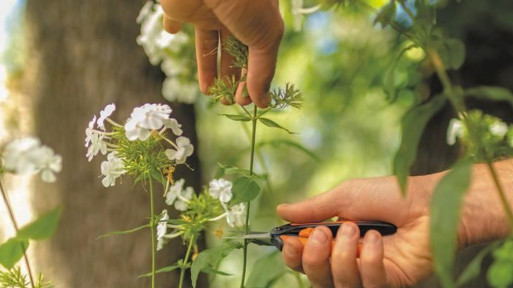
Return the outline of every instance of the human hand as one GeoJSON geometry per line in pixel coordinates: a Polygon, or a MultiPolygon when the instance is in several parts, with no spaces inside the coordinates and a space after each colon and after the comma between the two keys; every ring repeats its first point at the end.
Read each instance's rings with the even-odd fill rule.
{"type": "Polygon", "coordinates": [[[164,22],[164,28],[170,33],[177,33],[181,28],[182,22],[189,22],[195,25],[196,52],[198,64],[198,72],[200,88],[204,94],[208,94],[208,90],[217,76],[223,78],[234,76],[239,80],[241,71],[232,68],[233,57],[224,51],[221,51],[221,65],[220,69],[221,75],[217,75],[217,50],[219,39],[223,45],[232,34],[245,44],[248,45],[249,51],[246,83],[241,83],[237,89],[236,102],[242,105],[246,105],[252,102],[262,108],[266,108],[270,100],[269,93],[270,84],[275,72],[278,48],[284,29],[283,22],[280,14],[277,0],[261,0],[257,1],[245,0],[160,0],[165,13],[164,22]],[[246,85],[249,96],[244,94],[244,85],[246,85]]]}
{"type": "Polygon", "coordinates": [[[346,182],[326,193],[297,204],[278,206],[278,213],[285,220],[296,223],[318,222],[336,216],[345,220],[372,220],[392,223],[398,228],[395,234],[383,238],[377,231],[370,231],[365,235],[359,260],[357,257],[357,247],[360,233],[355,223],[344,224],[338,233],[330,256],[332,238],[330,230],[325,227],[316,228],[304,247],[298,239],[287,240],[283,248],[283,257],[286,265],[295,270],[305,273],[314,287],[398,287],[414,285],[432,272],[432,258],[429,243],[429,202],[433,184],[433,177],[420,176],[411,178],[407,198],[401,196],[399,187],[394,177],[359,179],[346,182]]]}

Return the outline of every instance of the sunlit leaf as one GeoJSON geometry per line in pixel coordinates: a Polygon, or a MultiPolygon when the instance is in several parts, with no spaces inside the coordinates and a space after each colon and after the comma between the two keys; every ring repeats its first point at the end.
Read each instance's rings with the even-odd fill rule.
{"type": "Polygon", "coordinates": [[[274,252],[261,258],[255,262],[246,284],[246,287],[271,287],[272,283],[282,276],[287,272],[287,268],[283,263],[281,255],[279,252],[274,252]]]}
{"type": "Polygon", "coordinates": [[[292,132],[286,128],[285,128],[279,124],[272,120],[267,118],[259,117],[261,118],[258,118],[261,123],[268,127],[273,128],[277,128],[285,131],[290,134],[297,134],[293,132],[292,132]]]}
{"type": "Polygon", "coordinates": [[[480,251],[472,260],[458,278],[456,284],[458,287],[463,285],[475,278],[480,274],[481,267],[484,257],[488,255],[491,250],[497,246],[497,243],[494,243],[487,246],[480,251]]]}
{"type": "Polygon", "coordinates": [[[8,241],[0,245],[0,264],[9,270],[14,267],[14,266],[23,256],[24,251],[28,248],[29,242],[25,239],[20,239],[15,237],[8,240],[8,241]]]}
{"type": "Polygon", "coordinates": [[[501,247],[493,251],[494,261],[487,272],[487,276],[488,282],[491,286],[499,288],[503,288],[510,287],[513,282],[513,241],[510,240],[503,243],[501,247]]]}
{"type": "Polygon", "coordinates": [[[226,117],[232,120],[237,121],[246,122],[251,121],[251,119],[250,117],[246,115],[228,114],[219,114],[226,117]]]}
{"type": "Polygon", "coordinates": [[[235,249],[239,249],[243,247],[239,242],[229,241],[224,243],[220,246],[204,250],[200,253],[198,255],[193,262],[191,268],[191,279],[193,287],[196,287],[198,277],[200,272],[203,272],[211,274],[221,274],[222,272],[215,269],[218,265],[220,261],[235,249]]]}
{"type": "Polygon", "coordinates": [[[257,144],[257,147],[261,147],[266,145],[270,145],[276,147],[278,147],[282,145],[289,146],[293,148],[297,149],[301,151],[316,161],[321,162],[321,160],[315,153],[296,142],[290,140],[282,139],[273,139],[275,140],[264,141],[257,144]]]}
{"type": "Polygon", "coordinates": [[[438,45],[437,49],[439,53],[441,58],[445,65],[447,69],[453,69],[457,70],[463,65],[466,55],[466,51],[464,43],[461,40],[453,38],[449,38],[438,41],[438,45]]]}
{"type": "Polygon", "coordinates": [[[218,165],[222,170],[223,168],[223,175],[230,175],[235,174],[250,175],[250,171],[246,169],[241,168],[234,166],[228,165],[224,165],[220,163],[218,163],[218,165]]]}
{"type": "Polygon", "coordinates": [[[393,160],[393,167],[394,173],[397,177],[403,195],[406,194],[407,180],[410,173],[410,169],[416,157],[419,141],[426,126],[430,119],[443,107],[446,102],[446,98],[442,95],[435,96],[430,102],[411,108],[403,117],[401,121],[402,135],[401,144],[393,160]]]}
{"type": "Polygon", "coordinates": [[[457,162],[449,172],[440,180],[433,193],[431,208],[431,216],[430,231],[433,256],[435,270],[440,279],[441,283],[446,287],[455,287],[452,272],[457,244],[457,231],[458,227],[460,210],[462,203],[462,199],[470,184],[472,164],[471,160],[466,158],[457,162]]]}
{"type": "Polygon", "coordinates": [[[127,230],[117,231],[112,232],[102,235],[96,239],[100,239],[113,236],[128,234],[133,233],[137,231],[141,230],[145,228],[149,228],[151,226],[148,224],[144,224],[146,225],[141,226],[131,229],[127,230]]]}
{"type": "MultiPolygon", "coordinates": [[[[161,268],[155,271],[155,274],[170,272],[180,268],[181,267],[175,264],[176,265],[173,265],[161,268]]],[[[147,272],[149,273],[142,274],[137,277],[139,278],[146,277],[150,277],[152,274],[152,272],[147,272]]]]}
{"type": "Polygon", "coordinates": [[[44,214],[39,217],[34,221],[21,228],[18,233],[16,237],[20,238],[38,240],[46,239],[53,235],[57,228],[62,211],[62,207],[58,207],[44,214]]]}
{"type": "Polygon", "coordinates": [[[513,93],[508,89],[500,87],[486,86],[481,86],[479,87],[472,88],[464,90],[464,95],[479,99],[497,101],[508,101],[513,108],[513,93]]]}
{"type": "Polygon", "coordinates": [[[246,177],[242,177],[237,179],[233,183],[232,189],[233,197],[230,203],[233,205],[244,202],[249,202],[256,198],[260,194],[261,188],[255,180],[251,178],[246,177]]]}
{"type": "Polygon", "coordinates": [[[407,51],[416,47],[415,45],[410,45],[405,48],[401,50],[397,56],[393,59],[393,61],[390,66],[385,77],[385,85],[384,90],[387,95],[388,99],[390,99],[390,101],[394,101],[397,97],[397,90],[395,86],[396,84],[395,71],[402,57],[407,51]]]}
{"type": "Polygon", "coordinates": [[[390,2],[382,7],[376,16],[373,22],[374,26],[378,23],[380,23],[383,29],[389,25],[394,21],[396,13],[396,5],[395,0],[391,0],[390,2]]]}

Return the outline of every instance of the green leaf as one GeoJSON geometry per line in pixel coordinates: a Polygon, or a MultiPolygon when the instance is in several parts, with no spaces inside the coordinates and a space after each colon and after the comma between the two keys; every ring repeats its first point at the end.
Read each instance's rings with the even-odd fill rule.
{"type": "Polygon", "coordinates": [[[390,0],[389,4],[384,5],[377,14],[373,22],[373,25],[377,25],[375,24],[380,23],[383,29],[389,25],[394,21],[396,13],[396,5],[395,0],[390,0]]]}
{"type": "Polygon", "coordinates": [[[239,249],[243,246],[240,243],[232,241],[227,241],[220,246],[213,248],[207,249],[198,254],[196,258],[193,262],[191,268],[191,279],[193,287],[196,287],[197,280],[200,272],[222,274],[224,273],[215,269],[217,267],[220,261],[235,249],[239,249]]]}
{"type": "Polygon", "coordinates": [[[437,49],[439,53],[441,58],[445,65],[447,69],[453,69],[458,70],[463,64],[465,59],[466,53],[465,45],[461,40],[454,38],[447,38],[438,42],[437,49]]]}
{"type": "Polygon", "coordinates": [[[488,255],[490,251],[496,247],[498,243],[493,243],[483,248],[472,260],[458,278],[456,284],[458,287],[463,285],[480,275],[481,265],[484,257],[488,255]]]}
{"type": "Polygon", "coordinates": [[[282,260],[281,254],[278,252],[274,252],[257,260],[254,265],[248,279],[245,287],[251,288],[252,287],[271,287],[272,283],[285,274],[287,270],[282,260]]]}
{"type": "Polygon", "coordinates": [[[150,226],[149,224],[145,224],[145,225],[137,227],[132,229],[120,231],[116,231],[105,234],[97,238],[97,240],[104,238],[110,237],[112,236],[128,234],[138,231],[145,228],[149,228],[150,226]]]}
{"type": "Polygon", "coordinates": [[[246,122],[251,121],[251,118],[249,116],[245,115],[227,114],[221,114],[219,115],[224,116],[232,120],[237,121],[246,122]]]}
{"type": "Polygon", "coordinates": [[[258,118],[261,123],[268,127],[272,128],[276,128],[281,129],[285,131],[290,134],[298,134],[291,131],[287,129],[270,119],[261,117],[259,118],[258,118]]]}
{"type": "Polygon", "coordinates": [[[402,49],[394,59],[389,68],[385,77],[385,85],[384,90],[387,95],[388,99],[390,99],[390,101],[395,101],[397,97],[397,93],[395,75],[396,69],[402,57],[407,51],[417,47],[414,45],[410,45],[403,49],[402,49]]]}
{"type": "Polygon", "coordinates": [[[301,151],[314,160],[318,162],[321,162],[321,160],[315,153],[296,142],[284,139],[273,139],[275,140],[264,141],[257,144],[257,147],[262,147],[266,145],[270,145],[274,147],[278,147],[281,145],[289,146],[293,148],[295,148],[301,151]]]}
{"type": "Polygon", "coordinates": [[[464,95],[478,99],[497,101],[508,101],[513,108],[513,93],[509,90],[505,88],[500,87],[486,86],[480,86],[478,87],[472,88],[464,90],[464,95]]]}
{"type": "Polygon", "coordinates": [[[256,198],[260,194],[261,188],[253,178],[243,177],[236,179],[233,183],[232,189],[233,197],[230,203],[233,205],[244,202],[249,202],[256,198]]]}
{"type": "Polygon", "coordinates": [[[400,146],[394,157],[393,164],[394,173],[397,177],[403,195],[406,195],[407,180],[410,173],[410,169],[416,157],[419,141],[426,126],[430,119],[443,107],[446,102],[446,98],[442,95],[435,96],[430,102],[411,108],[403,117],[401,121],[402,133],[401,145],[400,146]]]}
{"type": "Polygon", "coordinates": [[[157,169],[151,169],[150,172],[150,176],[155,180],[161,184],[161,185],[166,186],[166,184],[167,180],[165,179],[164,175],[162,175],[161,171],[157,169]]]}
{"type": "Polygon", "coordinates": [[[467,158],[461,160],[454,165],[452,170],[447,173],[439,182],[434,191],[431,204],[431,212],[430,235],[433,254],[434,268],[444,287],[454,287],[454,282],[452,274],[453,265],[457,246],[457,232],[462,201],[464,195],[470,184],[472,169],[472,161],[467,158]]]}
{"type": "Polygon", "coordinates": [[[39,218],[23,227],[19,231],[17,235],[18,238],[28,239],[39,240],[45,239],[53,235],[57,228],[62,211],[62,207],[58,207],[40,216],[39,218]]]}
{"type": "Polygon", "coordinates": [[[9,270],[14,267],[14,266],[23,256],[24,251],[28,248],[29,242],[25,239],[20,239],[15,237],[10,239],[1,245],[0,246],[0,264],[9,270]]]}
{"type": "MultiPolygon", "coordinates": [[[[161,268],[155,271],[155,274],[170,272],[180,268],[180,266],[175,264],[176,265],[173,265],[161,268]]],[[[139,278],[146,277],[150,277],[152,274],[152,272],[147,272],[149,273],[142,274],[137,277],[139,278]]]]}
{"type": "Polygon", "coordinates": [[[510,284],[513,283],[513,262],[505,260],[496,260],[491,266],[488,271],[487,276],[488,283],[493,287],[501,288],[505,288],[510,287],[510,284]]]}

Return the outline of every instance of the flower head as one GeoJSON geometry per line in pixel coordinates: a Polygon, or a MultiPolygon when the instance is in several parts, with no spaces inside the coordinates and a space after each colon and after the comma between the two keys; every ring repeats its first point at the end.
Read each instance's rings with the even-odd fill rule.
{"type": "Polygon", "coordinates": [[[182,126],[183,125],[179,124],[177,120],[173,118],[171,118],[165,120],[164,125],[166,128],[171,129],[174,135],[178,136],[182,135],[183,132],[181,128],[182,126]]]}
{"type": "Polygon", "coordinates": [[[116,179],[125,173],[123,161],[117,157],[116,152],[110,152],[107,157],[107,161],[103,161],[101,164],[101,173],[106,177],[102,181],[102,183],[105,187],[114,186],[116,182],[116,179]]]}
{"type": "Polygon", "coordinates": [[[4,160],[4,166],[6,170],[16,174],[29,175],[41,172],[43,181],[50,182],[56,181],[54,172],[60,172],[62,168],[62,160],[61,156],[55,154],[53,150],[47,146],[41,145],[40,140],[33,137],[27,137],[13,140],[7,144],[2,155],[4,160]]]}
{"type": "Polygon", "coordinates": [[[226,204],[227,203],[232,199],[233,195],[231,189],[232,191],[232,184],[231,182],[221,178],[222,179],[215,179],[209,182],[209,192],[212,197],[216,199],[219,199],[222,203],[226,204]]]}
{"type": "Polygon", "coordinates": [[[507,134],[508,130],[508,128],[507,124],[499,120],[497,121],[495,121],[490,127],[490,132],[491,134],[499,137],[503,137],[507,134]]]}
{"type": "Polygon", "coordinates": [[[192,144],[190,144],[190,140],[188,138],[181,136],[183,137],[178,137],[176,140],[177,149],[167,149],[165,152],[166,156],[171,160],[175,160],[176,164],[181,164],[185,163],[187,157],[191,156],[194,150],[194,148],[192,144]]]}
{"type": "Polygon", "coordinates": [[[181,179],[174,183],[169,189],[166,195],[166,204],[172,206],[170,205],[174,205],[175,209],[180,211],[184,211],[187,209],[187,205],[189,201],[194,193],[194,191],[192,187],[183,188],[185,180],[181,179]]]}
{"type": "Polygon", "coordinates": [[[231,207],[227,212],[227,222],[231,228],[240,228],[245,226],[245,218],[246,210],[245,203],[241,203],[231,207]]]}
{"type": "Polygon", "coordinates": [[[125,132],[126,136],[129,140],[133,141],[137,139],[143,141],[147,139],[150,135],[151,130],[157,130],[163,127],[165,122],[169,120],[169,117],[172,111],[168,105],[156,104],[146,104],[140,107],[136,107],[132,112],[130,117],[125,125],[125,132]]]}
{"type": "Polygon", "coordinates": [[[91,161],[93,157],[97,155],[99,152],[104,155],[107,153],[107,144],[104,140],[105,135],[101,135],[97,133],[92,133],[90,139],[90,146],[89,146],[87,151],[86,156],[87,157],[89,162],[91,161]]]}
{"type": "Polygon", "coordinates": [[[102,130],[105,131],[105,127],[104,122],[116,109],[116,108],[115,104],[109,104],[100,112],[100,116],[97,122],[98,127],[102,130]]]}

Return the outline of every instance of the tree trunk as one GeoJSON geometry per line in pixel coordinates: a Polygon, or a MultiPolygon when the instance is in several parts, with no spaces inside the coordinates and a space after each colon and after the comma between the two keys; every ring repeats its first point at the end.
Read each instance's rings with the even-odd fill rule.
{"type": "MultiPolygon", "coordinates": [[[[100,235],[113,231],[133,228],[145,224],[149,215],[149,195],[137,184],[126,178],[114,188],[105,189],[101,184],[100,171],[101,156],[89,163],[85,157],[84,130],[93,115],[98,113],[107,103],[115,103],[118,109],[112,117],[120,122],[127,118],[134,107],[149,102],[164,102],[160,92],[163,75],[158,68],[150,65],[142,49],[134,42],[140,30],[135,20],[144,1],[100,0],[83,1],[63,0],[27,0],[27,19],[30,48],[29,60],[26,70],[25,93],[34,100],[36,134],[63,156],[63,169],[55,186],[37,185],[45,190],[51,186],[53,191],[37,191],[35,205],[37,211],[47,210],[60,202],[64,208],[60,228],[52,240],[45,242],[36,265],[59,287],[150,287],[150,278],[137,279],[137,275],[151,271],[150,235],[148,228],[132,234],[97,240],[100,235]]],[[[172,104],[173,114],[183,125],[184,133],[196,147],[195,120],[193,106],[172,104]]],[[[183,244],[177,239],[157,254],[157,267],[169,266],[184,255],[183,244]]],[[[201,177],[198,159],[195,153],[188,161],[194,172],[182,170],[177,171],[177,177],[186,177],[186,183],[199,190],[201,177]]],[[[178,281],[178,271],[157,275],[157,287],[173,287],[178,281]]],[[[164,207],[161,191],[155,192],[157,207],[155,212],[160,213],[164,207]]]]}

